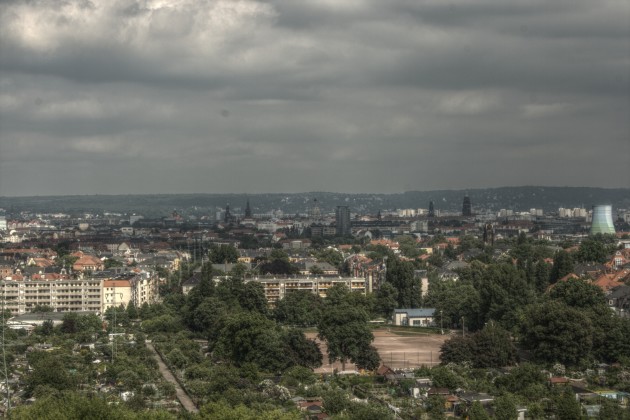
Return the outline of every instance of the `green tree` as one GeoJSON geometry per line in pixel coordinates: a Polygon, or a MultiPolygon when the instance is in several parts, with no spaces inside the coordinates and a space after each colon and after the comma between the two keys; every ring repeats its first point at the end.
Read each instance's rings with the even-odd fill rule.
{"type": "Polygon", "coordinates": [[[550,277],[552,268],[550,264],[541,259],[535,263],[534,274],[534,280],[536,289],[538,293],[542,293],[546,290],[549,285],[550,277]]]}
{"type": "Polygon", "coordinates": [[[203,276],[199,281],[197,285],[192,288],[186,297],[186,303],[189,309],[193,310],[199,305],[207,298],[213,296],[215,293],[215,286],[214,281],[210,278],[203,276]]]}
{"type": "Polygon", "coordinates": [[[340,267],[344,260],[343,256],[340,252],[333,248],[327,248],[315,253],[315,256],[318,260],[326,262],[335,267],[340,267]]]}
{"type": "Polygon", "coordinates": [[[351,420],[389,420],[394,419],[393,413],[386,407],[380,404],[370,403],[351,403],[347,411],[347,417],[351,420]]]}
{"type": "Polygon", "coordinates": [[[284,357],[285,357],[291,361],[291,365],[297,365],[312,368],[317,368],[321,366],[323,357],[318,344],[313,340],[307,339],[302,331],[297,329],[292,328],[284,331],[282,341],[285,345],[284,357]]]}
{"type": "Polygon", "coordinates": [[[503,367],[513,364],[517,359],[516,349],[512,342],[508,332],[492,322],[482,330],[464,337],[456,336],[446,341],[441,348],[441,359],[443,364],[470,362],[476,368],[503,367]]]}
{"type": "Polygon", "coordinates": [[[449,243],[445,249],[444,252],[444,256],[448,259],[454,260],[457,259],[458,255],[459,255],[457,251],[454,246],[450,243],[449,243]]]}
{"type": "Polygon", "coordinates": [[[473,341],[471,336],[463,337],[461,335],[452,337],[443,343],[440,350],[441,354],[440,358],[443,364],[455,363],[459,364],[468,363],[472,363],[476,356],[473,352],[473,341]]]}
{"type": "Polygon", "coordinates": [[[369,318],[364,310],[352,306],[345,302],[327,302],[325,310],[323,310],[318,323],[318,337],[327,343],[329,362],[332,363],[338,360],[342,363],[342,369],[345,369],[345,363],[349,360],[356,363],[362,355],[365,355],[371,343],[374,339],[369,327],[368,322],[369,318]]]}
{"type": "Polygon", "coordinates": [[[524,272],[509,264],[492,264],[481,271],[482,275],[473,280],[474,287],[479,290],[480,302],[479,314],[483,318],[476,320],[483,323],[480,327],[491,320],[497,321],[509,330],[519,324],[518,311],[535,300],[534,288],[528,282],[524,272]]]}
{"type": "Polygon", "coordinates": [[[340,414],[345,410],[350,407],[350,402],[346,393],[337,387],[336,389],[332,389],[326,392],[322,395],[323,399],[323,407],[326,414],[333,415],[340,414]]]}
{"type": "Polygon", "coordinates": [[[307,353],[312,347],[306,349],[308,342],[300,341],[294,334],[288,345],[286,333],[276,326],[274,322],[255,312],[239,312],[229,316],[226,320],[217,340],[215,353],[232,362],[237,366],[241,366],[247,363],[252,363],[269,372],[279,372],[296,363],[295,359],[302,360],[301,358],[312,360],[312,353],[307,353]],[[300,346],[296,348],[291,347],[294,342],[300,346]],[[292,351],[288,355],[287,348],[292,351]]]}
{"type": "Polygon", "coordinates": [[[66,313],[63,318],[61,329],[62,333],[73,334],[78,331],[78,314],[74,313],[66,313]]]}
{"type": "Polygon", "coordinates": [[[509,394],[505,394],[497,397],[494,403],[495,413],[495,418],[499,420],[514,420],[517,416],[516,400],[513,396],[509,394]]]}
{"type": "Polygon", "coordinates": [[[562,250],[557,252],[554,256],[554,261],[553,266],[551,270],[550,281],[552,284],[556,282],[561,278],[573,272],[574,268],[574,263],[573,256],[566,251],[562,250]]]}
{"type": "Polygon", "coordinates": [[[580,403],[575,398],[573,393],[569,390],[559,392],[553,399],[555,417],[557,418],[565,420],[580,420],[582,416],[580,403]]]}
{"type": "Polygon", "coordinates": [[[577,261],[585,263],[605,263],[608,259],[610,250],[607,247],[602,241],[592,237],[582,240],[576,255],[577,261]]]}
{"type": "Polygon", "coordinates": [[[215,264],[236,263],[239,257],[239,254],[237,248],[231,245],[221,245],[213,247],[210,251],[209,256],[210,261],[215,264]]]}
{"type": "Polygon", "coordinates": [[[279,249],[275,249],[271,251],[268,260],[260,265],[259,269],[261,273],[266,274],[288,275],[297,274],[299,271],[298,267],[293,264],[289,261],[288,255],[283,251],[279,249]]]}
{"type": "Polygon", "coordinates": [[[303,416],[298,411],[287,411],[283,409],[268,406],[253,408],[249,408],[242,404],[231,406],[225,401],[211,402],[201,407],[199,415],[201,419],[226,420],[301,420],[303,416]]]}
{"type": "Polygon", "coordinates": [[[580,311],[570,307],[561,302],[552,301],[542,304],[535,304],[530,306],[525,310],[522,328],[522,335],[521,342],[524,347],[532,350],[534,357],[541,362],[550,363],[560,362],[566,365],[577,365],[591,354],[592,346],[592,324],[589,318],[580,311]]]}
{"type": "Polygon", "coordinates": [[[392,284],[388,282],[384,282],[376,293],[375,309],[378,314],[386,318],[390,318],[398,305],[398,291],[392,284]]]}
{"type": "Polygon", "coordinates": [[[495,322],[491,321],[480,331],[473,335],[473,346],[474,352],[477,356],[474,360],[474,366],[479,368],[498,367],[508,366],[514,364],[518,359],[516,349],[512,341],[509,333],[495,322]]]}
{"type": "Polygon", "coordinates": [[[72,375],[67,367],[58,353],[35,352],[40,354],[30,354],[29,362],[33,368],[26,378],[26,394],[31,395],[37,386],[47,386],[59,390],[67,390],[75,388],[77,384],[77,377],[72,375]]]}
{"type": "Polygon", "coordinates": [[[123,262],[112,258],[106,258],[104,261],[104,267],[105,269],[109,269],[115,267],[123,267],[123,262]]]}
{"type": "Polygon", "coordinates": [[[490,416],[482,405],[479,401],[474,401],[471,407],[468,411],[468,418],[471,420],[490,420],[490,416]]]}
{"type": "Polygon", "coordinates": [[[374,371],[379,367],[381,363],[381,359],[379,353],[375,347],[370,345],[370,346],[362,348],[359,352],[355,360],[356,364],[359,369],[364,369],[368,371],[374,371]]]}
{"type": "Polygon", "coordinates": [[[105,398],[97,396],[90,397],[67,391],[49,395],[36,401],[33,405],[17,407],[11,414],[11,419],[20,420],[48,419],[53,420],[71,419],[132,420],[164,420],[171,419],[175,420],[175,416],[167,412],[159,410],[152,410],[148,412],[134,412],[129,407],[122,405],[110,405],[105,398]]]}
{"type": "Polygon", "coordinates": [[[310,274],[316,276],[325,274],[324,273],[324,272],[321,268],[316,265],[310,267],[310,274]]]}
{"type": "Polygon", "coordinates": [[[316,325],[323,303],[321,299],[318,295],[306,290],[297,290],[286,294],[284,298],[279,301],[274,312],[274,317],[279,323],[303,327],[307,327],[316,325]]]}
{"type": "Polygon", "coordinates": [[[450,390],[454,390],[464,385],[463,379],[459,376],[452,370],[445,366],[437,366],[430,369],[430,376],[432,380],[434,386],[439,387],[447,388],[450,390]]]}
{"type": "Polygon", "coordinates": [[[626,420],[630,419],[630,412],[628,408],[624,409],[615,401],[604,398],[601,402],[601,404],[598,418],[602,420],[617,419],[622,420],[626,420]]]}
{"type": "Polygon", "coordinates": [[[444,397],[437,395],[433,395],[435,396],[430,396],[427,400],[426,404],[426,408],[429,419],[434,420],[441,420],[446,418],[444,413],[445,409],[445,403],[446,401],[444,397]]]}
{"type": "Polygon", "coordinates": [[[404,235],[396,238],[396,240],[399,244],[399,248],[402,255],[408,258],[415,258],[420,255],[420,250],[417,245],[416,239],[413,237],[408,235],[404,235]]]}
{"type": "Polygon", "coordinates": [[[204,332],[211,335],[216,339],[218,332],[223,326],[222,322],[227,316],[229,312],[229,307],[223,302],[216,297],[208,297],[196,308],[192,311],[187,319],[187,323],[193,331],[204,332]]]}
{"type": "MultiPolygon", "coordinates": [[[[499,390],[527,397],[531,396],[531,389],[542,386],[543,388],[543,395],[547,394],[546,385],[547,379],[539,367],[529,363],[524,363],[515,367],[506,375],[499,376],[495,380],[495,385],[499,390]]],[[[537,394],[534,399],[538,401],[537,394]]]]}
{"type": "Polygon", "coordinates": [[[593,308],[606,305],[606,300],[604,294],[600,288],[581,279],[570,279],[565,282],[558,283],[549,291],[549,297],[560,301],[571,307],[586,309],[593,308]]]}
{"type": "Polygon", "coordinates": [[[390,258],[387,262],[387,267],[386,280],[398,290],[398,307],[403,308],[413,308],[420,307],[422,303],[421,289],[420,280],[414,277],[414,264],[408,261],[401,261],[397,258],[390,258]]]}
{"type": "Polygon", "coordinates": [[[436,308],[436,313],[440,313],[440,322],[445,328],[457,327],[462,328],[462,318],[465,318],[466,328],[473,330],[481,328],[484,324],[485,320],[485,315],[481,310],[481,303],[480,292],[469,279],[463,279],[458,281],[448,280],[443,281],[438,279],[432,274],[429,275],[429,291],[428,295],[425,299],[425,306],[436,308]]]}
{"type": "Polygon", "coordinates": [[[267,302],[264,291],[263,285],[259,282],[251,281],[252,282],[245,283],[239,296],[239,303],[242,308],[249,311],[257,312],[264,315],[268,314],[267,302]]]}
{"type": "Polygon", "coordinates": [[[44,321],[42,325],[41,331],[42,335],[47,336],[52,334],[54,325],[52,319],[47,319],[49,320],[44,321]]]}

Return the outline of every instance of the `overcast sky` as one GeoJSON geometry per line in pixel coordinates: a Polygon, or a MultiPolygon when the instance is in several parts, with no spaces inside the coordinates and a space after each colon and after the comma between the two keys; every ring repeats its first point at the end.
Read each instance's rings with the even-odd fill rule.
{"type": "Polygon", "coordinates": [[[293,192],[316,191],[377,192],[527,185],[630,187],[630,3],[626,0],[447,1],[443,0],[321,0],[225,1],[173,0],[117,1],[0,0],[0,197],[17,195],[212,192],[293,192]]]}

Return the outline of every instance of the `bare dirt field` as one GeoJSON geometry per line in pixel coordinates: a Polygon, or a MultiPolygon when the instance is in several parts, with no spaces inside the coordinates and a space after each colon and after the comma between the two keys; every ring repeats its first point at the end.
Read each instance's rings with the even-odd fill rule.
{"type": "MultiPolygon", "coordinates": [[[[415,368],[422,366],[432,366],[440,363],[439,357],[441,344],[450,336],[435,334],[398,334],[389,331],[385,328],[372,331],[375,338],[373,344],[377,349],[384,364],[394,369],[415,368]]],[[[309,338],[315,339],[324,355],[324,364],[314,371],[320,373],[330,373],[335,369],[342,370],[341,363],[337,362],[332,365],[328,363],[326,343],[321,341],[316,338],[317,333],[311,332],[305,334],[309,338]]],[[[354,365],[347,363],[345,369],[350,370],[357,369],[354,365]]]]}

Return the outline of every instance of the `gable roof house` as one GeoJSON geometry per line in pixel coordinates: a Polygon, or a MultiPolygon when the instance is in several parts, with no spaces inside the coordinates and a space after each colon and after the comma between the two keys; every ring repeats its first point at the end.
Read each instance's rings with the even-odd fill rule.
{"type": "Polygon", "coordinates": [[[607,297],[609,307],[616,312],[619,316],[624,317],[630,317],[630,286],[626,285],[622,285],[613,289],[611,293],[607,297]]]}
{"type": "Polygon", "coordinates": [[[81,272],[88,271],[99,271],[104,269],[104,263],[98,257],[90,255],[85,254],[80,256],[78,260],[73,264],[73,270],[81,272]]]}

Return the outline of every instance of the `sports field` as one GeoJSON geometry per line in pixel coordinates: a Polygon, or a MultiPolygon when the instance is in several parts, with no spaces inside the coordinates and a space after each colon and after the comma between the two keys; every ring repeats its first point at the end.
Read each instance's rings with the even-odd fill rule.
{"type": "MultiPolygon", "coordinates": [[[[436,365],[440,362],[439,357],[441,344],[450,336],[435,334],[414,334],[398,333],[390,331],[386,328],[382,328],[373,331],[375,339],[373,344],[377,349],[384,364],[393,369],[416,368],[423,365],[428,366],[436,365]]],[[[317,341],[324,356],[324,364],[314,371],[320,373],[330,373],[335,369],[342,370],[341,363],[337,362],[332,365],[328,363],[326,343],[321,341],[316,338],[317,333],[310,332],[305,335],[317,341]]],[[[347,363],[345,369],[350,370],[357,369],[354,365],[347,363]]]]}

